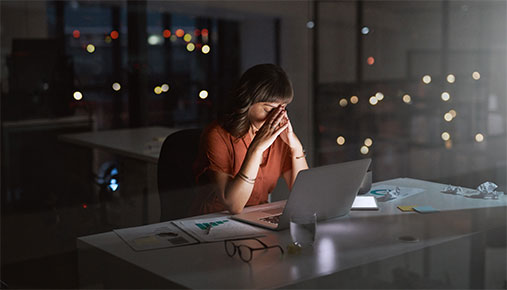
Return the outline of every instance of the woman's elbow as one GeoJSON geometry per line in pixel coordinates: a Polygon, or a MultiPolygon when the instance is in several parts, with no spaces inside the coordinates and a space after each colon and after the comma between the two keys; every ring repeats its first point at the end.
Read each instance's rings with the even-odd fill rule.
{"type": "Polygon", "coordinates": [[[244,207],[235,205],[231,205],[233,206],[229,206],[228,209],[229,212],[234,215],[239,214],[241,213],[244,207]]]}

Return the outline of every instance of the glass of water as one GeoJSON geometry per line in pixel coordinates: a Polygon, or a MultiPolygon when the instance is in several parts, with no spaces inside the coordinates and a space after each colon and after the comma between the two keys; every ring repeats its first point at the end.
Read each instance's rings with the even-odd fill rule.
{"type": "Polygon", "coordinates": [[[292,215],[290,219],[290,233],[294,244],[301,247],[307,247],[313,245],[315,238],[316,228],[317,216],[315,212],[300,212],[292,215]]]}

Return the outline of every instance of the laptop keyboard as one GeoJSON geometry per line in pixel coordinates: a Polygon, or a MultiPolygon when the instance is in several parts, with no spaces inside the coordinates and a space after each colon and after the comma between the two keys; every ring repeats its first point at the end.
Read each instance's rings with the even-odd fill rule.
{"type": "Polygon", "coordinates": [[[275,225],[279,224],[279,222],[281,214],[278,215],[270,216],[264,218],[260,218],[261,221],[264,221],[272,224],[276,224],[275,225]]]}

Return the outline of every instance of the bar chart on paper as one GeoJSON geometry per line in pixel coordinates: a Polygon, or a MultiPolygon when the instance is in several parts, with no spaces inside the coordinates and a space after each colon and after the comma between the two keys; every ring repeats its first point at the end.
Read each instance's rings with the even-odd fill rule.
{"type": "Polygon", "coordinates": [[[262,230],[256,227],[249,225],[223,217],[218,218],[197,220],[185,220],[173,221],[173,223],[188,233],[201,242],[209,242],[222,241],[227,239],[240,238],[257,237],[263,235],[262,230]]]}

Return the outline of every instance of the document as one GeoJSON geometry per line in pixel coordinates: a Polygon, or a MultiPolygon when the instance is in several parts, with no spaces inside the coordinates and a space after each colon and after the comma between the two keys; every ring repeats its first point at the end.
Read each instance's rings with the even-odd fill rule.
{"type": "Polygon", "coordinates": [[[230,219],[226,217],[220,217],[214,218],[192,220],[183,220],[173,221],[173,223],[183,230],[191,235],[200,242],[210,242],[221,241],[229,239],[256,237],[263,236],[263,230],[253,226],[230,219]]]}
{"type": "Polygon", "coordinates": [[[139,251],[149,250],[195,244],[199,241],[195,239],[170,222],[164,222],[155,224],[114,230],[115,233],[130,246],[134,251],[139,251]]]}

